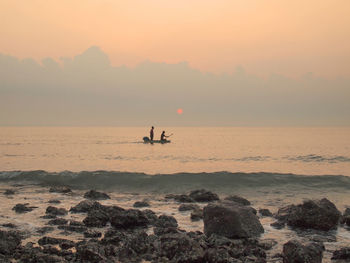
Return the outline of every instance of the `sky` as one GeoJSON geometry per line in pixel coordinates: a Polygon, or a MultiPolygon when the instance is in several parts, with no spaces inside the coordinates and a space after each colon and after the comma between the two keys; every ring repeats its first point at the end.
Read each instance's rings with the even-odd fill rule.
{"type": "Polygon", "coordinates": [[[100,0],[25,0],[0,0],[0,126],[32,125],[87,126],[141,126],[146,125],[199,126],[350,125],[350,0],[291,1],[279,0],[186,0],[171,1],[161,0],[136,1],[100,0]]]}
{"type": "Polygon", "coordinates": [[[72,57],[92,46],[99,46],[109,55],[112,65],[135,66],[145,60],[169,63],[187,62],[193,67],[202,71],[220,73],[232,73],[238,65],[244,67],[248,72],[262,76],[267,76],[272,73],[288,76],[298,76],[311,72],[322,77],[350,76],[350,0],[340,0],[211,0],[130,0],[126,1],[112,0],[0,0],[0,52],[22,58],[30,57],[40,60],[46,57],[72,57]]]}

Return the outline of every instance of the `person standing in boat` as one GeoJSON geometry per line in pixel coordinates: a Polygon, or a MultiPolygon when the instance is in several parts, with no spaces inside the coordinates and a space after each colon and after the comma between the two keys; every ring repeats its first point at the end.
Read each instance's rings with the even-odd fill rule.
{"type": "Polygon", "coordinates": [[[153,141],[154,135],[154,126],[152,126],[150,132],[150,140],[153,141]]]}
{"type": "Polygon", "coordinates": [[[170,137],[165,135],[165,131],[163,131],[160,138],[161,141],[167,141],[167,139],[166,138],[170,137]]]}

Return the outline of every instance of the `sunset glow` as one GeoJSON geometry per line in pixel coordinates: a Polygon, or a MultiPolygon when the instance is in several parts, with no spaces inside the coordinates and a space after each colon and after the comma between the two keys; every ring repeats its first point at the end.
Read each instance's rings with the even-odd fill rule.
{"type": "Polygon", "coordinates": [[[180,116],[183,112],[183,109],[179,108],[177,111],[177,112],[180,116]]]}

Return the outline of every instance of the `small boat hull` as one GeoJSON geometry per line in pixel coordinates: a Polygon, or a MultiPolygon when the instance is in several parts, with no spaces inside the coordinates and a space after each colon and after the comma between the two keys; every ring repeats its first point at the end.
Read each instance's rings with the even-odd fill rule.
{"type": "Polygon", "coordinates": [[[152,144],[154,143],[158,143],[163,144],[172,142],[169,140],[150,140],[149,137],[144,137],[143,139],[144,143],[148,143],[152,144]]]}

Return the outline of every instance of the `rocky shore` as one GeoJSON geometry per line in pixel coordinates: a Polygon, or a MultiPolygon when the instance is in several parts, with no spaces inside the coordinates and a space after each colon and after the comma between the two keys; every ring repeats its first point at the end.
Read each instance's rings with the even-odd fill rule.
{"type": "MultiPolygon", "coordinates": [[[[301,203],[280,207],[275,214],[264,208],[256,209],[252,207],[250,201],[240,196],[234,195],[222,197],[215,193],[204,189],[198,189],[189,193],[177,194],[170,194],[163,196],[164,203],[171,201],[177,204],[179,213],[188,212],[193,223],[203,221],[203,229],[199,231],[185,231],[173,215],[152,211],[152,203],[148,200],[138,200],[133,204],[133,208],[120,207],[117,200],[113,200],[109,194],[93,190],[83,193],[82,200],[68,209],[56,206],[62,202],[57,199],[47,200],[47,206],[44,213],[39,216],[40,220],[45,220],[46,224],[41,230],[39,238],[36,242],[26,242],[30,234],[22,231],[12,222],[0,226],[0,262],[141,262],[210,262],[214,263],[245,262],[282,262],[286,263],[299,262],[317,263],[322,262],[326,243],[336,241],[335,232],[339,226],[350,227],[350,208],[341,213],[329,199],[307,200],[301,203]],[[286,227],[296,234],[283,244],[280,250],[272,249],[281,241],[274,239],[260,239],[265,230],[261,222],[266,217],[273,219],[269,227],[283,231],[286,227]],[[51,233],[56,230],[61,231],[67,238],[57,237],[51,233]],[[82,220],[66,219],[67,215],[80,215],[82,220]],[[72,238],[76,232],[82,236],[78,239],[72,238]],[[109,200],[110,204],[101,204],[105,200],[109,200]]],[[[332,261],[337,262],[350,262],[350,243],[349,246],[332,250],[332,261]]],[[[35,211],[38,207],[28,202],[13,205],[12,212],[24,217],[35,211]]],[[[56,187],[48,189],[57,196],[75,194],[68,186],[56,187]]],[[[3,194],[7,196],[15,196],[18,192],[8,188],[3,194]]]]}

